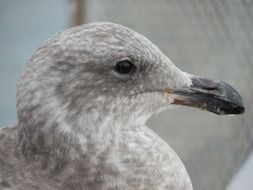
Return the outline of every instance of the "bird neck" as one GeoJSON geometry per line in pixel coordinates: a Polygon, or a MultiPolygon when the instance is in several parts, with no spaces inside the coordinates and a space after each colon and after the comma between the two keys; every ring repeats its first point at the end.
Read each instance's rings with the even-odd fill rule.
{"type": "Polygon", "coordinates": [[[134,116],[119,115],[113,114],[104,115],[100,110],[90,110],[89,112],[85,112],[85,114],[77,116],[78,115],[68,113],[68,118],[62,110],[62,115],[55,115],[51,114],[50,116],[42,115],[38,118],[48,118],[47,121],[41,121],[37,118],[36,120],[32,118],[22,121],[29,121],[29,123],[19,122],[19,138],[18,147],[20,155],[27,161],[30,163],[35,163],[37,167],[47,170],[50,168],[54,171],[62,168],[70,162],[74,162],[79,163],[79,161],[84,159],[93,160],[98,158],[109,149],[116,149],[120,140],[118,137],[122,136],[122,131],[130,130],[136,126],[129,124],[129,121],[134,120],[134,116]]]}

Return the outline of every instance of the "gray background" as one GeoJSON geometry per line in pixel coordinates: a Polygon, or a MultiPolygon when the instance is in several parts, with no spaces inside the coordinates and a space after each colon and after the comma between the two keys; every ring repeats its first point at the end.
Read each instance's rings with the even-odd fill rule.
{"type": "Polygon", "coordinates": [[[253,1],[223,0],[189,0],[185,1],[171,0],[159,0],[155,1],[149,0],[130,0],[126,1],[120,0],[88,0],[87,21],[108,20],[128,26],[145,35],[161,48],[172,60],[175,64],[185,71],[195,74],[226,81],[236,87],[242,95],[246,106],[246,114],[234,117],[221,117],[205,112],[188,108],[180,108],[176,110],[170,110],[159,115],[150,120],[149,125],[156,131],[173,147],[183,160],[190,174],[195,190],[224,190],[231,178],[245,159],[252,147],[253,122],[253,109],[252,105],[253,95],[253,89],[251,85],[253,68],[252,58],[253,42],[253,1]]]}
{"type": "MultiPolygon", "coordinates": [[[[147,124],[157,132],[171,145],[183,160],[190,174],[195,190],[224,190],[252,150],[253,138],[253,109],[252,105],[253,95],[252,79],[253,67],[252,59],[253,41],[253,1],[249,0],[190,0],[184,1],[167,0],[86,0],[85,9],[85,21],[112,21],[129,27],[148,37],[152,41],[159,46],[162,51],[169,56],[176,65],[183,70],[191,73],[229,82],[238,89],[241,93],[246,105],[246,113],[240,116],[232,117],[221,117],[213,114],[190,108],[179,108],[165,112],[153,117],[147,124]]],[[[71,18],[74,10],[73,1],[63,0],[45,1],[27,0],[22,1],[16,0],[0,0],[0,126],[11,124],[16,121],[15,106],[16,82],[22,71],[24,65],[38,45],[54,34],[71,25],[71,18]]],[[[253,165],[252,160],[248,160],[230,185],[229,190],[252,189],[252,184],[250,178],[253,172],[253,165]]]]}

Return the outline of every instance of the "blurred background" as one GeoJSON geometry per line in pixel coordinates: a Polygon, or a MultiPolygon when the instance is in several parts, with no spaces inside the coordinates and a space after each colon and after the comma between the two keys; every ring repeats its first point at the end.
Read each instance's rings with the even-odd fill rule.
{"type": "Polygon", "coordinates": [[[195,190],[252,190],[253,184],[253,103],[253,0],[247,0],[155,0],[45,0],[41,1],[35,0],[0,0],[0,126],[5,126],[16,122],[15,98],[16,92],[16,83],[26,62],[38,46],[54,34],[72,26],[93,21],[109,21],[121,24],[129,27],[146,36],[160,48],[178,67],[187,72],[208,77],[214,79],[226,81],[234,86],[242,95],[246,108],[246,114],[233,117],[223,117],[191,108],[180,108],[169,110],[151,118],[148,125],[158,133],[178,154],[184,162],[192,180],[195,190]]]}

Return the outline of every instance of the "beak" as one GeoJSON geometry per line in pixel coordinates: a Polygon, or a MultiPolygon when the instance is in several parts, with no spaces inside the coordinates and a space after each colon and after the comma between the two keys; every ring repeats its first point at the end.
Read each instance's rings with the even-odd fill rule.
{"type": "Polygon", "coordinates": [[[177,89],[167,92],[175,99],[173,104],[184,105],[198,108],[212,112],[219,115],[238,114],[244,113],[245,109],[240,95],[233,87],[226,83],[222,81],[214,81],[207,79],[199,77],[194,76],[190,79],[192,80],[192,84],[190,87],[186,87],[181,89],[177,89]]]}

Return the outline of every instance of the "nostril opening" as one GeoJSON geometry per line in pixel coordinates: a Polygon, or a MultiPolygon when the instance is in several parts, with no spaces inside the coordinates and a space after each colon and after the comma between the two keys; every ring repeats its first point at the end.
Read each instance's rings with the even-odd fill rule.
{"type": "Polygon", "coordinates": [[[218,90],[218,88],[216,87],[204,87],[202,88],[209,91],[218,90]]]}

